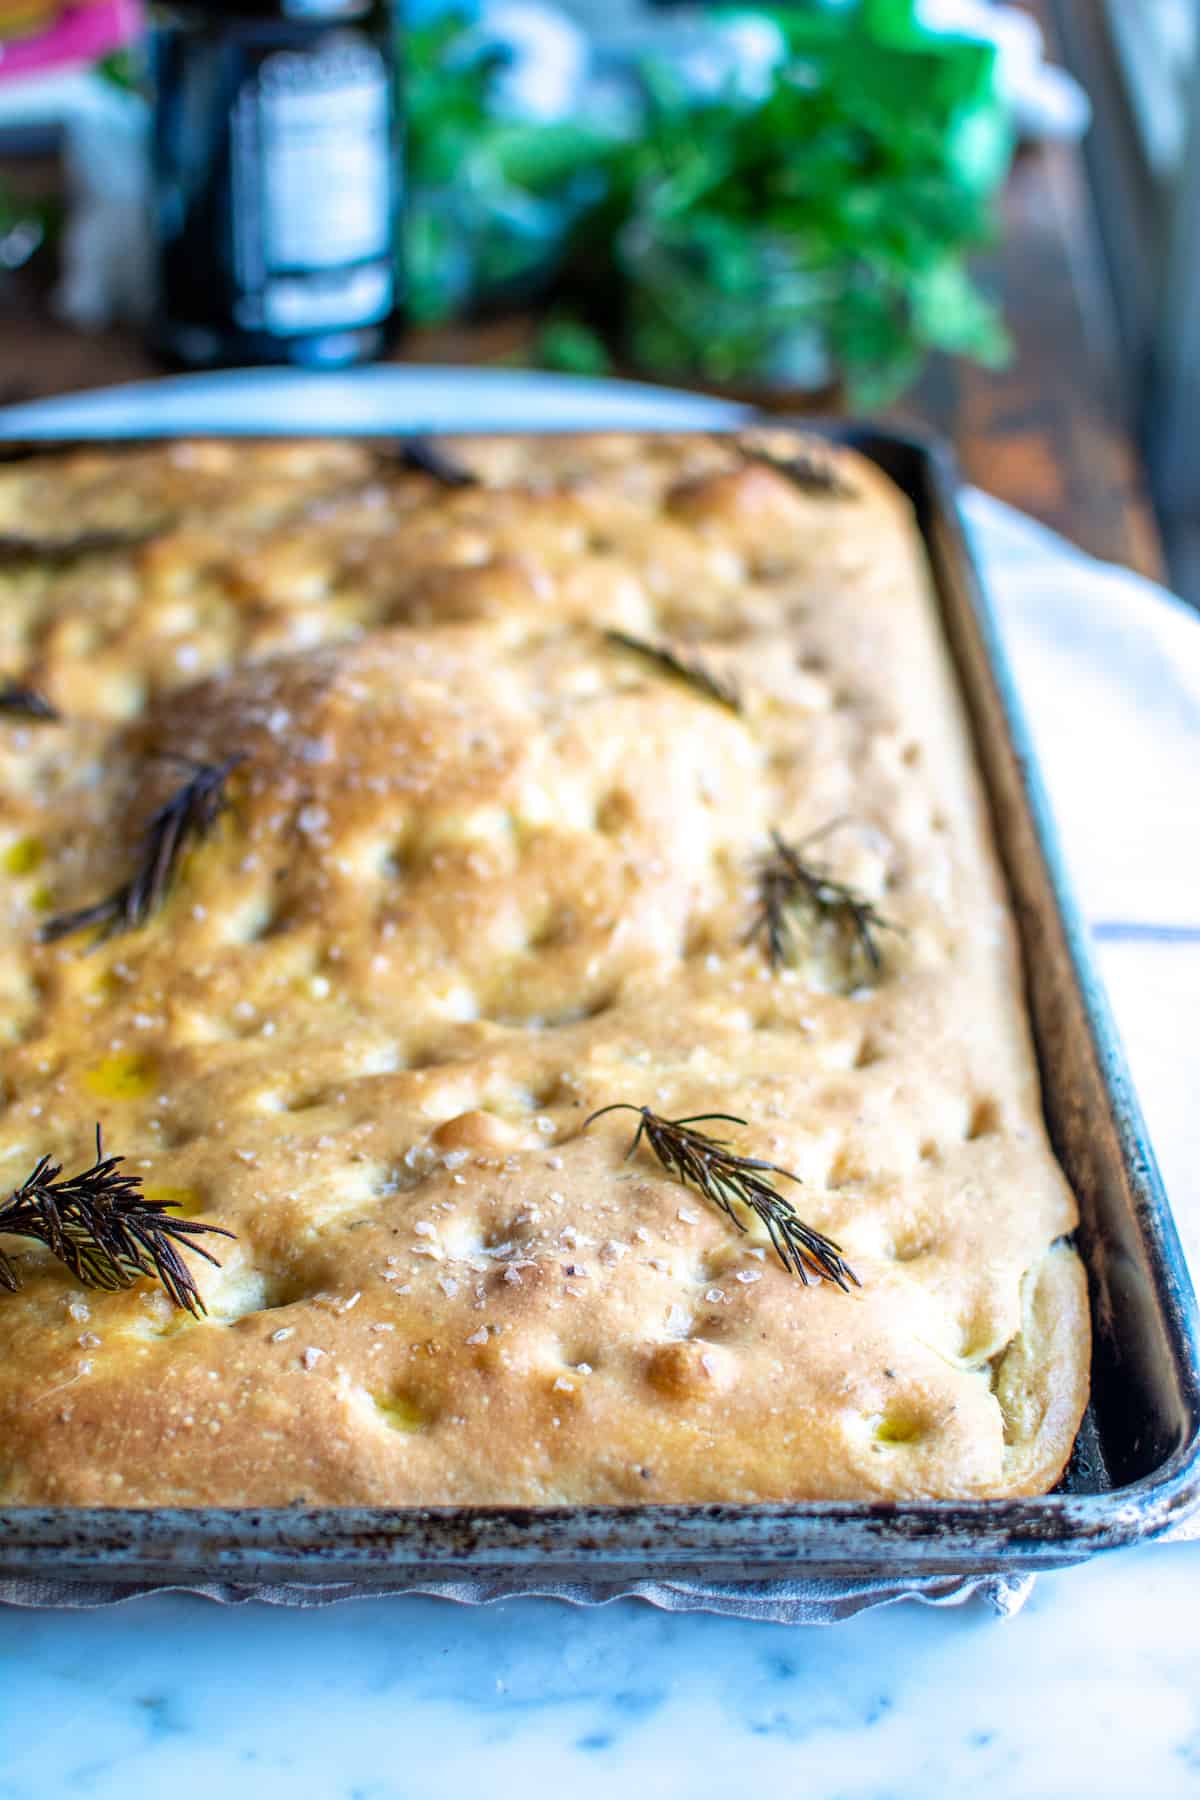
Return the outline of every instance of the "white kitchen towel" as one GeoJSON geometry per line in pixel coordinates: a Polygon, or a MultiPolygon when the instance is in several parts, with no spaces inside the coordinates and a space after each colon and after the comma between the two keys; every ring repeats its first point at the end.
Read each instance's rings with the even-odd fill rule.
{"type": "Polygon", "coordinates": [[[1101,937],[1123,926],[1200,935],[1200,619],[1192,609],[1147,580],[1080,554],[1058,537],[997,500],[970,491],[964,508],[980,557],[1063,842],[1068,870],[1085,917],[1101,937]]]}
{"type": "MultiPolygon", "coordinates": [[[[966,515],[1022,695],[1079,900],[1096,936],[1106,974],[1110,944],[1122,979],[1113,995],[1119,1024],[1141,1046],[1141,1063],[1187,1085],[1180,1058],[1200,1062],[1190,1031],[1180,1035],[1173,998],[1200,985],[1200,617],[1154,584],[1089,558],[1015,511],[979,493],[967,494],[966,515]]],[[[521,1594],[553,1595],[580,1605],[633,1596],[670,1610],[709,1611],[793,1623],[828,1623],[908,1596],[944,1606],[978,1595],[1000,1613],[1016,1612],[1033,1586],[1029,1576],[828,1582],[802,1579],[756,1585],[649,1581],[587,1587],[576,1584],[452,1582],[393,1588],[189,1585],[183,1590],[231,1603],[251,1599],[302,1607],[370,1594],[413,1592],[479,1605],[521,1594]]],[[[1155,1143],[1183,1235],[1200,1253],[1200,1159],[1188,1153],[1185,1136],[1195,1132],[1191,1108],[1176,1101],[1162,1113],[1172,1129],[1155,1143]]],[[[13,1581],[0,1583],[0,1603],[69,1606],[110,1604],[149,1589],[13,1581]]],[[[1171,1532],[1175,1538],[1200,1536],[1200,1517],[1171,1532]]],[[[1158,1093],[1142,1091],[1153,1127],[1158,1093]]]]}
{"type": "MultiPolygon", "coordinates": [[[[1184,1028],[1189,994],[1200,1001],[1200,614],[1150,581],[1082,555],[1054,534],[989,496],[970,491],[964,509],[997,614],[1058,826],[1073,887],[1087,921],[1194,1279],[1200,1286],[1200,1126],[1192,1099],[1200,1072],[1200,1043],[1184,1028]]],[[[1200,1540],[1199,1511],[1164,1534],[1164,1540],[1200,1540]]]]}
{"type": "Polygon", "coordinates": [[[1018,1612],[1033,1587],[1033,1576],[940,1576],[861,1580],[796,1579],[762,1583],[720,1583],[648,1580],[590,1584],[543,1581],[444,1581],[363,1587],[357,1584],[301,1585],[183,1584],[152,1586],[34,1581],[0,1581],[0,1604],[89,1609],[121,1603],[154,1592],[189,1594],[228,1604],[260,1603],[304,1608],[360,1599],[420,1595],[476,1606],[517,1598],[550,1598],[581,1606],[604,1605],[617,1600],[637,1599],[664,1611],[703,1612],[774,1623],[817,1625],[833,1624],[870,1608],[914,1599],[931,1606],[955,1606],[977,1597],[1000,1617],[1018,1612]]]}

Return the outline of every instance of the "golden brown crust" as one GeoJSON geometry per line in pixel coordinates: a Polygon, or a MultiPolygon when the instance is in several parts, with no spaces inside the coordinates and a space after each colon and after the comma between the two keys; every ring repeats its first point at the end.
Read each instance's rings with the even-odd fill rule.
{"type": "Polygon", "coordinates": [[[220,1272],[194,1263],[209,1319],[176,1315],[149,1282],[117,1296],[84,1293],[39,1248],[7,1238],[24,1290],[0,1297],[0,1498],[14,1504],[596,1502],[1001,1495],[1049,1488],[1066,1461],[1085,1399],[1090,1328],[1081,1269],[1060,1239],[1077,1214],[1045,1138],[1014,935],[918,542],[905,503],[876,471],[846,452],[833,457],[849,496],[819,494],[711,439],[605,437],[460,443],[482,486],[447,489],[356,444],[197,444],[41,458],[0,470],[0,532],[58,536],[90,529],[153,533],[138,544],[0,570],[0,667],[43,689],[65,715],[54,727],[0,718],[0,986],[4,999],[0,1183],[15,1185],[43,1152],[82,1168],[96,1118],[148,1188],[237,1233],[220,1272]],[[626,1165],[630,1114],[581,1125],[593,1108],[624,1099],[673,1117],[719,1109],[748,1119],[737,1145],[797,1171],[802,1216],[841,1242],[863,1288],[805,1287],[643,1152],[626,1165]],[[879,985],[852,991],[828,944],[795,969],[772,972],[749,930],[756,864],[774,827],[794,839],[844,817],[822,852],[894,922],[879,985]],[[127,877],[139,827],[180,778],[161,752],[216,760],[244,750],[227,819],[185,860],[172,897],[148,925],[87,952],[87,937],[38,946],[38,923],[108,892],[127,877]],[[606,640],[608,628],[683,648],[741,691],[736,715],[606,640]]]}

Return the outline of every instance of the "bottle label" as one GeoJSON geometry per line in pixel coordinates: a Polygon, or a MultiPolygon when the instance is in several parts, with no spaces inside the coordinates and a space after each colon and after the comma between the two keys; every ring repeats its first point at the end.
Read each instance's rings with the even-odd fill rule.
{"type": "Polygon", "coordinates": [[[240,326],[286,334],[369,324],[387,315],[394,298],[391,237],[393,179],[389,73],[381,53],[368,43],[336,39],[312,51],[281,50],[266,56],[235,102],[232,124],[233,223],[236,275],[241,294],[234,309],[240,326]]]}

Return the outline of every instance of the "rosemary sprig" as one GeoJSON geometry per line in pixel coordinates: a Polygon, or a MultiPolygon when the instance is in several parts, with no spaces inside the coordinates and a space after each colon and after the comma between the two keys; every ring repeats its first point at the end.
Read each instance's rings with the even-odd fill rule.
{"type": "Polygon", "coordinates": [[[423,437],[402,439],[394,448],[390,448],[390,455],[408,471],[425,474],[443,486],[453,488],[479,486],[478,477],[434,441],[423,437]]]}
{"type": "MultiPolygon", "coordinates": [[[[126,1289],[143,1276],[157,1277],[174,1305],[196,1316],[207,1310],[179,1247],[195,1252],[217,1267],[217,1258],[193,1239],[206,1234],[232,1238],[234,1234],[218,1226],[171,1217],[169,1210],[178,1202],[153,1202],[141,1196],[141,1177],[120,1172],[121,1157],[104,1157],[100,1125],[96,1126],[96,1162],[82,1173],[61,1179],[62,1167],[44,1155],[24,1182],[0,1206],[0,1233],[32,1238],[44,1244],[83,1285],[107,1291],[126,1289]]],[[[20,1285],[11,1261],[0,1251],[0,1286],[14,1293],[20,1285]]]]}
{"type": "Polygon", "coordinates": [[[736,713],[742,710],[741,696],[732,684],[716,676],[697,659],[684,657],[666,643],[652,643],[619,630],[611,629],[604,632],[608,642],[647,659],[660,670],[686,683],[702,695],[736,713]]]}
{"type": "Polygon", "coordinates": [[[62,717],[50,701],[37,690],[14,679],[0,680],[0,713],[21,717],[36,722],[55,722],[62,717]]]}
{"type": "Polygon", "coordinates": [[[878,976],[882,961],[876,935],[881,930],[899,931],[897,926],[879,913],[873,902],[848,885],[833,879],[825,869],[805,861],[802,852],[820,833],[811,834],[798,849],[790,844],[776,831],[771,832],[772,852],[763,859],[759,872],[759,912],[747,936],[764,938],[772,969],[792,964],[796,957],[795,914],[800,910],[808,913],[812,922],[829,921],[850,934],[870,977],[878,976]]]}
{"type": "Polygon", "coordinates": [[[231,772],[245,760],[244,752],[236,752],[217,764],[198,763],[185,758],[173,758],[192,770],[190,777],[152,816],[143,835],[135,870],[131,878],[103,900],[48,920],[39,933],[41,942],[53,942],[84,928],[101,927],[103,937],[138,928],[164,901],[186,847],[206,837],[227,805],[226,784],[231,772]]]}
{"type": "Polygon", "coordinates": [[[85,557],[141,547],[165,529],[165,523],[159,522],[152,526],[132,529],[100,528],[83,531],[68,537],[46,537],[13,533],[0,533],[0,567],[16,566],[36,562],[61,567],[85,557]]]}
{"type": "Polygon", "coordinates": [[[856,490],[846,480],[831,458],[823,457],[811,447],[805,447],[790,455],[780,455],[758,444],[739,442],[738,448],[745,460],[761,463],[786,477],[800,490],[811,495],[844,499],[856,497],[856,490]]]}
{"type": "Polygon", "coordinates": [[[748,1229],[738,1208],[748,1209],[764,1224],[779,1260],[806,1285],[823,1278],[848,1293],[850,1284],[862,1285],[842,1256],[839,1245],[804,1223],[789,1200],[765,1178],[771,1174],[798,1183],[800,1178],[770,1161],[739,1155],[728,1147],[728,1142],[695,1129],[702,1121],[721,1120],[744,1126],[746,1121],[733,1115],[710,1113],[670,1121],[644,1106],[615,1102],[594,1112],[584,1124],[585,1131],[596,1118],[616,1110],[632,1110],[641,1117],[625,1160],[634,1156],[643,1134],[660,1163],[686,1185],[694,1187],[724,1213],[741,1232],[748,1229]]]}

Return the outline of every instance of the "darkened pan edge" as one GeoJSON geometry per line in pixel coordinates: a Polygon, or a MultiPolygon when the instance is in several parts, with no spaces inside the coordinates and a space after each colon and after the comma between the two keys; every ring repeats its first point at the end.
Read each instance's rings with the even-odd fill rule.
{"type": "Polygon", "coordinates": [[[1163,1531],[1200,1501],[1200,1335],[1194,1294],[1124,1058],[1064,874],[1059,845],[995,622],[957,510],[957,471],[946,447],[920,436],[833,423],[814,427],[877,462],[912,500],[931,560],[946,629],[959,674],[1022,941],[1049,1128],[1081,1204],[1080,1249],[1088,1266],[1096,1330],[1094,1396],[1072,1469],[1059,1492],[1034,1499],[901,1504],[821,1503],[745,1507],[704,1505],[622,1508],[0,1509],[0,1575],[96,1582],[387,1583],[470,1577],[607,1583],[635,1578],[780,1579],[791,1573],[878,1576],[1020,1572],[1065,1565],[1163,1531]]]}

